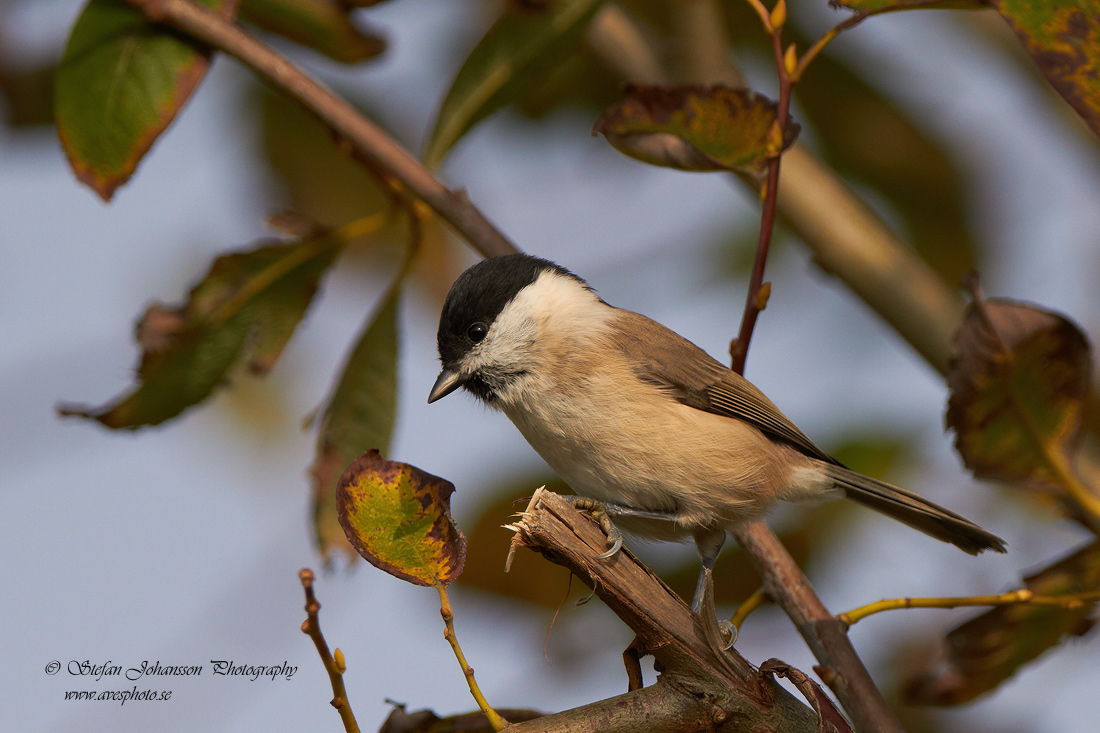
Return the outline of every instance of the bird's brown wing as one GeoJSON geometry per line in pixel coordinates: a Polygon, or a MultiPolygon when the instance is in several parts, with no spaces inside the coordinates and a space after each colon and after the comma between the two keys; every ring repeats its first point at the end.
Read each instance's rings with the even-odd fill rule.
{"type": "Polygon", "coordinates": [[[805,455],[833,464],[840,464],[815,445],[758,389],[747,380],[713,358],[699,347],[662,325],[640,314],[620,309],[617,314],[621,321],[613,337],[616,346],[622,350],[643,381],[656,385],[682,404],[707,412],[746,421],[767,434],[794,447],[805,455]]]}

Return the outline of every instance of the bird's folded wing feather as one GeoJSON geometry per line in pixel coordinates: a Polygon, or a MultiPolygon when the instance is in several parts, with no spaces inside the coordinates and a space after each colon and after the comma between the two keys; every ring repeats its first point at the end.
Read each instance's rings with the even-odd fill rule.
{"type": "Polygon", "coordinates": [[[766,433],[790,445],[806,455],[831,464],[840,464],[815,445],[758,389],[744,378],[723,365],[697,346],[659,323],[631,311],[619,310],[619,318],[629,321],[611,337],[623,351],[641,379],[665,390],[675,399],[683,404],[703,411],[746,421],[766,433]]]}

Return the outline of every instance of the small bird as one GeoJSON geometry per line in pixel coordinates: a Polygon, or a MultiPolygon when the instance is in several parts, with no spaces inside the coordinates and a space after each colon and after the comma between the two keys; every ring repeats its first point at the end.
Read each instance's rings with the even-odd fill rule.
{"type": "MultiPolygon", "coordinates": [[[[461,387],[491,407],[503,411],[542,458],[580,496],[595,503],[623,529],[642,538],[673,541],[694,540],[704,563],[692,608],[700,610],[704,585],[729,529],[760,518],[777,501],[817,503],[836,498],[849,498],[974,555],[986,549],[1005,552],[1005,542],[965,518],[896,486],[854,472],[818,448],[755,386],[683,337],[643,315],[609,305],[580,277],[552,262],[522,253],[484,260],[465,271],[452,286],[443,307],[437,337],[442,369],[427,399],[431,404],[461,387]]],[[[604,522],[612,548],[599,557],[611,557],[621,546],[621,533],[604,522]]]]}

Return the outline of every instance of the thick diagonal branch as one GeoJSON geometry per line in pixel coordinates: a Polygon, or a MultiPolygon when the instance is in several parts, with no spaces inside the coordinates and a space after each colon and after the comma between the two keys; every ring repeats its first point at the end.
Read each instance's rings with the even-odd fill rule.
{"type": "Polygon", "coordinates": [[[346,101],[233,23],[211,11],[185,0],[126,0],[150,20],[171,26],[212,47],[235,57],[272,85],[295,99],[316,116],[374,168],[385,171],[401,181],[413,195],[422,200],[456,229],[477,250],[488,257],[518,252],[516,246],[471,204],[462,190],[450,190],[422,164],[384,131],[370,121],[346,101]]]}
{"type": "MultiPolygon", "coordinates": [[[[605,548],[606,538],[596,525],[559,495],[540,490],[513,529],[517,532],[512,546],[535,549],[551,561],[567,568],[594,589],[595,594],[635,632],[642,651],[653,656],[662,672],[657,684],[590,706],[601,715],[626,709],[635,711],[627,718],[616,715],[591,730],[615,730],[818,731],[817,715],[774,682],[770,675],[761,675],[735,651],[721,652],[707,639],[702,620],[676,594],[625,549],[608,560],[595,559],[605,548]]],[[[569,711],[509,727],[519,733],[530,730],[548,731],[587,730],[568,726],[578,711],[569,711]]]]}

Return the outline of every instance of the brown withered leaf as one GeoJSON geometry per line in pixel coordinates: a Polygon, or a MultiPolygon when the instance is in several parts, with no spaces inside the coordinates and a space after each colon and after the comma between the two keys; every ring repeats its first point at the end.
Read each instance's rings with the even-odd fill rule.
{"type": "Polygon", "coordinates": [[[955,338],[957,354],[948,371],[948,382],[951,392],[946,418],[947,425],[956,432],[956,448],[976,476],[1007,481],[1034,488],[1050,488],[1058,485],[1051,464],[1052,460],[1066,464],[1080,441],[1092,362],[1088,342],[1079,328],[1065,317],[1030,304],[1003,299],[984,299],[975,288],[976,295],[955,338]]]}
{"type": "Polygon", "coordinates": [[[450,482],[407,464],[383,460],[377,450],[370,450],[356,459],[340,478],[336,494],[340,522],[350,543],[361,556],[376,567],[396,577],[418,585],[430,586],[447,585],[454,581],[462,571],[465,562],[466,538],[450,517],[449,499],[455,488],[450,482]]]}
{"type": "MultiPolygon", "coordinates": [[[[928,670],[914,676],[905,684],[903,694],[908,703],[947,706],[963,704],[995,688],[1013,675],[1024,665],[1060,643],[1066,637],[1082,636],[1095,626],[1095,603],[1085,603],[1078,608],[1070,610],[1055,606],[1024,604],[997,607],[957,627],[947,635],[940,658],[928,670]]],[[[1094,542],[1024,580],[1025,587],[1037,595],[1060,595],[1090,592],[1100,589],[1100,542],[1094,542]]]]}
{"type": "Polygon", "coordinates": [[[747,89],[718,85],[710,86],[692,85],[664,86],[635,84],[627,86],[623,100],[607,109],[594,125],[593,134],[603,134],[613,146],[628,156],[656,165],[691,171],[740,170],[759,171],[769,159],[792,145],[801,127],[789,119],[780,139],[771,139],[778,108],[776,103],[747,89]]]}

